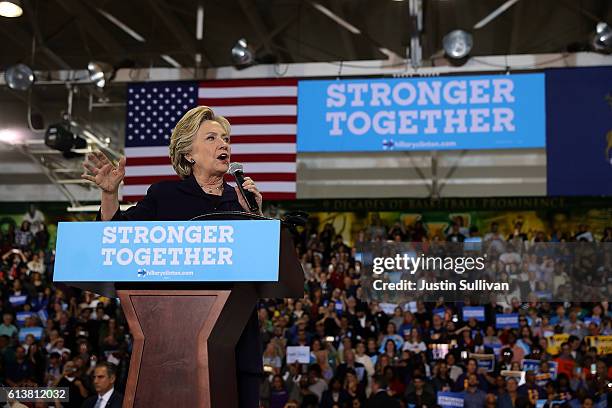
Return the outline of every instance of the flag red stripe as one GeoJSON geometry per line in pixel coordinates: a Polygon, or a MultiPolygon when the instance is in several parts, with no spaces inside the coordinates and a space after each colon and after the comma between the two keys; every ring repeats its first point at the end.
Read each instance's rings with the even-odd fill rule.
{"type": "Polygon", "coordinates": [[[254,136],[242,135],[235,136],[231,135],[231,144],[257,143],[296,143],[296,135],[252,135],[254,136]]]}
{"type": "Polygon", "coordinates": [[[198,104],[212,107],[227,106],[263,105],[297,105],[297,97],[246,97],[242,98],[198,98],[198,104]]]}
{"type": "MultiPolygon", "coordinates": [[[[250,173],[246,175],[251,178],[256,182],[296,182],[296,173],[250,173]]],[[[179,177],[175,175],[168,175],[166,176],[141,176],[125,177],[124,181],[126,185],[149,185],[160,181],[171,180],[179,180],[179,177]]],[[[227,176],[225,181],[234,181],[232,176],[227,176]]]]}
{"type": "Polygon", "coordinates": [[[284,192],[263,192],[264,198],[264,200],[268,201],[273,200],[295,200],[296,198],[296,193],[284,192]]]}
{"type": "Polygon", "coordinates": [[[265,124],[297,124],[297,116],[239,116],[237,117],[226,117],[232,125],[265,124]]]}
{"type": "MultiPolygon", "coordinates": [[[[296,173],[249,173],[245,176],[252,178],[256,182],[296,182],[296,173]]],[[[229,175],[224,176],[227,182],[234,181],[233,177],[229,175]]]]}
{"type": "Polygon", "coordinates": [[[202,88],[211,87],[233,87],[256,86],[297,86],[298,81],[297,78],[276,78],[272,79],[266,78],[260,79],[243,79],[221,80],[215,80],[203,81],[198,85],[202,88]]]}
{"type": "MultiPolygon", "coordinates": [[[[292,153],[264,154],[261,154],[236,154],[231,156],[232,161],[245,163],[252,162],[296,162],[296,154],[292,153]]],[[[171,164],[170,157],[135,157],[133,158],[127,158],[127,166],[167,165],[171,164]]]]}
{"type": "Polygon", "coordinates": [[[124,178],[124,183],[127,185],[148,185],[153,184],[157,182],[171,180],[178,180],[180,179],[178,175],[166,175],[162,176],[133,176],[124,178]]]}

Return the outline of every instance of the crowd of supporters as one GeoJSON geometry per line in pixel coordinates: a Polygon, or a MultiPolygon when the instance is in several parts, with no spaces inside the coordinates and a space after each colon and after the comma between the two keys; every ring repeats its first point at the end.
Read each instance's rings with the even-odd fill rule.
{"type": "MultiPolygon", "coordinates": [[[[371,242],[387,241],[429,243],[435,241],[462,242],[477,238],[488,247],[518,240],[527,244],[536,242],[612,242],[612,228],[594,235],[584,224],[573,234],[556,233],[550,238],[540,231],[525,233],[519,220],[511,231],[502,231],[495,222],[483,235],[475,227],[463,226],[463,219],[455,219],[443,233],[434,236],[427,231],[425,224],[419,221],[408,227],[398,222],[387,225],[374,213],[370,225],[355,235],[351,246],[335,230],[331,223],[321,226],[310,222],[297,241],[298,252],[306,277],[304,298],[297,300],[269,300],[261,303],[259,311],[261,332],[264,342],[264,364],[268,377],[262,388],[265,407],[430,407],[439,406],[494,407],[562,406],[580,407],[607,406],[612,371],[609,367],[610,349],[603,345],[596,347],[589,336],[602,342],[611,340],[602,336],[612,334],[611,311],[607,302],[587,303],[520,301],[520,295],[503,302],[485,303],[483,321],[462,318],[463,302],[405,302],[389,310],[388,305],[372,301],[363,303],[363,269],[356,248],[371,242]],[[518,328],[497,328],[495,315],[518,313],[518,328]],[[302,354],[300,362],[295,361],[295,353],[302,354]]],[[[530,259],[540,268],[554,268],[557,259],[538,254],[530,259]]],[[[523,261],[521,251],[516,251],[517,268],[531,264],[523,261]]],[[[610,271],[605,268],[603,279],[611,278],[610,271]]]]}
{"type": "MultiPolygon", "coordinates": [[[[362,264],[356,260],[356,246],[373,241],[426,242],[441,240],[458,243],[477,236],[490,245],[508,241],[537,242],[551,241],[612,242],[612,229],[591,232],[585,224],[572,234],[547,236],[542,232],[524,232],[519,222],[512,231],[503,231],[495,223],[484,234],[457,219],[440,235],[432,236],[422,221],[406,227],[398,222],[387,225],[374,214],[370,225],[347,241],[331,226],[309,222],[296,239],[297,250],[306,276],[303,299],[262,299],[258,306],[265,374],[261,389],[263,408],[316,407],[436,407],[444,396],[449,406],[492,407],[569,406],[574,407],[607,406],[611,380],[610,357],[611,311],[607,302],[522,302],[517,299],[483,304],[485,319],[463,319],[461,302],[405,302],[391,309],[379,302],[362,302],[362,264]],[[494,316],[501,313],[518,313],[518,328],[498,328],[494,316]],[[297,359],[288,362],[288,351],[297,359]]],[[[0,326],[0,381],[7,386],[68,386],[71,398],[64,406],[80,407],[88,396],[95,395],[92,374],[97,364],[110,362],[117,379],[115,387],[121,391],[127,377],[131,344],[127,326],[117,301],[64,286],[52,286],[54,259],[44,215],[33,207],[24,215],[22,225],[1,229],[0,307],[3,322],[0,326]]],[[[536,259],[539,268],[554,267],[555,259],[536,259]]],[[[610,279],[609,270],[604,270],[602,279],[610,279]]],[[[524,260],[519,252],[517,262],[520,268],[524,260]]],[[[30,406],[45,407],[45,402],[30,406]]]]}
{"type": "MultiPolygon", "coordinates": [[[[32,407],[62,406],[80,408],[88,397],[96,396],[96,387],[93,376],[96,367],[108,366],[108,373],[116,377],[115,388],[119,391],[124,388],[129,362],[130,341],[125,321],[116,300],[102,297],[65,286],[52,285],[55,253],[49,245],[50,238],[43,213],[32,206],[24,216],[21,225],[15,227],[10,223],[4,225],[0,234],[1,265],[0,270],[0,311],[3,317],[0,326],[0,382],[6,387],[66,387],[69,391],[70,401],[61,404],[40,402],[25,404],[32,407]]],[[[10,406],[23,406],[16,402],[10,406]]]]}

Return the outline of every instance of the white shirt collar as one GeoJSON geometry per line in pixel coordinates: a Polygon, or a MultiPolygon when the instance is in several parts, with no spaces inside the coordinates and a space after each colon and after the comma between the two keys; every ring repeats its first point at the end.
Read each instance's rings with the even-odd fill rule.
{"type": "Polygon", "coordinates": [[[99,398],[101,397],[103,401],[103,404],[101,404],[101,407],[106,407],[111,396],[114,391],[114,387],[111,388],[111,389],[104,394],[102,395],[98,395],[98,399],[99,398]]]}

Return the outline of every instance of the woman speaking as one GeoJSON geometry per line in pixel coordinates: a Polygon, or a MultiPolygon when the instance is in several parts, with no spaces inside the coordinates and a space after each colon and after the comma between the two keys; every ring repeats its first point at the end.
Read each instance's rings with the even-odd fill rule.
{"type": "MultiPolygon", "coordinates": [[[[180,119],[172,133],[169,148],[169,155],[174,169],[181,180],[159,182],[150,186],[145,197],[134,206],[125,211],[119,211],[118,188],[125,175],[125,156],[115,165],[101,152],[90,153],[83,165],[86,171],[81,177],[96,184],[101,190],[101,207],[98,219],[105,221],[135,220],[142,221],[152,220],[165,221],[189,220],[200,215],[213,212],[244,211],[249,212],[248,205],[240,193],[237,186],[233,188],[224,181],[224,176],[228,170],[231,156],[230,137],[230,124],[224,117],[215,115],[209,107],[200,106],[190,110],[180,119]]],[[[236,346],[237,379],[239,395],[240,407],[257,407],[259,403],[259,387],[263,372],[262,359],[257,316],[254,310],[236,346]]],[[[258,207],[262,209],[262,197],[252,179],[246,176],[242,188],[254,194],[258,207]]]]}

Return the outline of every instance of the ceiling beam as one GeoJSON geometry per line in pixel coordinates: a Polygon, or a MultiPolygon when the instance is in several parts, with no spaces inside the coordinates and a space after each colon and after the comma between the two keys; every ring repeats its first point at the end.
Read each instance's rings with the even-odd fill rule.
{"type": "MultiPolygon", "coordinates": [[[[15,61],[15,63],[19,62],[23,62],[27,64],[31,63],[29,58],[32,42],[32,35],[15,24],[5,25],[7,24],[0,24],[0,30],[5,36],[9,38],[11,42],[18,46],[22,51],[21,61],[15,61]]],[[[60,61],[56,61],[54,57],[50,54],[41,49],[40,60],[44,67],[50,69],[55,69],[59,66],[62,66],[60,61]]],[[[33,69],[38,69],[43,68],[38,66],[34,66],[33,69]]],[[[63,69],[70,69],[69,67],[63,69]]],[[[14,47],[15,50],[18,47],[14,47]]]]}
{"type": "Polygon", "coordinates": [[[119,60],[123,59],[127,55],[124,48],[110,33],[103,25],[99,23],[87,6],[82,1],[62,0],[57,0],[61,7],[63,8],[69,13],[76,16],[83,24],[88,33],[105,49],[119,60]]]}
{"type": "Polygon", "coordinates": [[[272,40],[285,31],[296,21],[298,20],[298,14],[294,14],[293,16],[286,20],[280,25],[275,28],[265,36],[264,40],[255,47],[256,52],[257,51],[263,48],[265,42],[271,43],[272,40]]]}
{"type": "Polygon", "coordinates": [[[185,51],[192,57],[192,61],[195,61],[195,54],[202,54],[202,57],[207,66],[213,66],[212,62],[203,49],[200,49],[194,36],[185,28],[184,23],[176,17],[163,0],[148,0],[148,3],[158,18],[159,18],[181,45],[181,48],[185,51]]]}
{"type": "MultiPolygon", "coordinates": [[[[354,36],[349,34],[349,33],[343,26],[337,25],[340,34],[344,49],[345,49],[349,60],[356,60],[356,53],[354,40],[354,36]]],[[[346,19],[342,8],[342,4],[341,0],[332,0],[331,7],[332,11],[341,18],[346,19]]]]}
{"type": "Polygon", "coordinates": [[[68,63],[56,53],[48,47],[40,29],[39,25],[37,21],[37,16],[35,13],[30,0],[24,0],[23,4],[25,9],[25,14],[27,15],[28,19],[39,49],[43,53],[56,64],[63,69],[71,69],[68,63]]]}
{"type": "Polygon", "coordinates": [[[239,0],[240,7],[248,19],[251,26],[254,30],[259,41],[263,46],[267,54],[273,52],[272,40],[268,37],[267,32],[268,31],[263,21],[255,4],[253,0],[239,0]]]}

